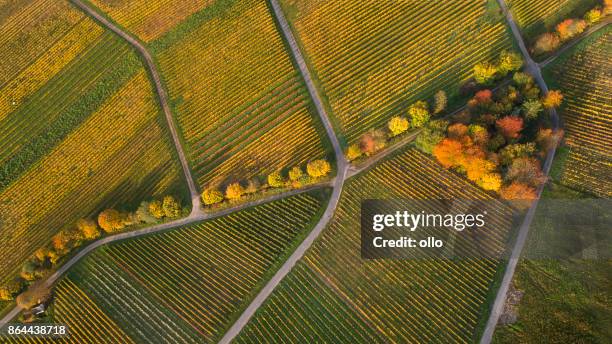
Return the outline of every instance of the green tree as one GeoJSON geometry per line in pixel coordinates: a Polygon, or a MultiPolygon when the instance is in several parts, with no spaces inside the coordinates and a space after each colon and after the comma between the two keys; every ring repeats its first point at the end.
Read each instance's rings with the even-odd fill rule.
{"type": "Polygon", "coordinates": [[[407,131],[409,127],[409,123],[407,119],[403,117],[398,116],[394,116],[388,123],[388,127],[392,137],[395,136],[399,135],[407,131]]]}
{"type": "Polygon", "coordinates": [[[0,300],[5,301],[9,300],[13,300],[15,296],[21,292],[25,285],[23,279],[19,278],[14,278],[1,287],[0,288],[0,300]]]}
{"type": "Polygon", "coordinates": [[[408,110],[408,114],[410,115],[411,123],[412,127],[417,128],[421,127],[429,121],[430,117],[429,109],[428,104],[424,101],[417,101],[416,103],[412,104],[408,110]]]}
{"type": "Polygon", "coordinates": [[[434,147],[444,139],[445,135],[446,128],[448,127],[448,121],[442,120],[434,120],[425,125],[423,129],[419,134],[415,140],[416,147],[427,153],[431,154],[434,147]]]}
{"type": "Polygon", "coordinates": [[[523,112],[526,119],[531,120],[536,119],[543,110],[543,106],[539,100],[533,99],[534,100],[529,100],[525,101],[522,105],[523,112]]]}
{"type": "Polygon", "coordinates": [[[320,160],[315,160],[308,163],[307,166],[307,172],[310,177],[314,178],[318,178],[323,177],[327,175],[331,172],[331,165],[324,159],[318,159],[320,160]]]}
{"type": "Polygon", "coordinates": [[[498,70],[501,74],[505,75],[510,72],[518,71],[523,65],[523,61],[521,55],[515,52],[502,51],[499,58],[498,66],[498,70]]]}
{"type": "Polygon", "coordinates": [[[223,201],[224,197],[221,191],[218,190],[213,188],[210,188],[206,190],[205,189],[202,195],[202,199],[205,205],[210,205],[218,203],[223,201]]]}
{"type": "Polygon", "coordinates": [[[533,80],[532,76],[526,73],[522,72],[517,72],[513,74],[513,80],[516,84],[520,86],[524,86],[528,84],[532,84],[533,80]]]}

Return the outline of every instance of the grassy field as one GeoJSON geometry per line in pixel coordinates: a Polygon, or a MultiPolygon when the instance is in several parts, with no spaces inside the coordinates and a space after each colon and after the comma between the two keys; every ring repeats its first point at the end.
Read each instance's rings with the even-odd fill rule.
{"type": "Polygon", "coordinates": [[[369,129],[383,127],[391,116],[400,114],[410,105],[418,100],[429,100],[436,91],[443,90],[449,93],[452,103],[456,103],[458,85],[469,77],[473,66],[478,62],[490,60],[502,50],[511,48],[512,44],[495,1],[462,1],[458,0],[430,2],[364,1],[346,0],[334,1],[282,0],[282,5],[301,45],[334,117],[334,121],[344,143],[351,143],[369,129]]]}
{"type": "Polygon", "coordinates": [[[88,0],[93,4],[99,8],[115,21],[132,32],[143,41],[148,42],[156,39],[193,14],[212,3],[214,0],[152,0],[88,0]]]}
{"type": "MultiPolygon", "coordinates": [[[[471,342],[485,309],[490,287],[498,268],[498,261],[478,258],[453,260],[439,259],[414,260],[408,259],[363,260],[360,254],[360,204],[363,199],[384,199],[405,198],[428,199],[491,199],[497,212],[505,209],[503,205],[459,176],[444,169],[427,156],[412,148],[392,159],[385,161],[368,172],[347,181],[336,215],[299,264],[260,309],[241,334],[236,342],[301,342],[305,339],[310,342],[328,341],[354,343],[389,342],[471,342]]],[[[493,216],[488,225],[488,245],[505,245],[510,225],[505,218],[493,216]]]]}
{"type": "Polygon", "coordinates": [[[544,72],[547,82],[554,88],[560,89],[565,96],[565,103],[561,112],[566,132],[566,140],[570,151],[564,159],[565,163],[560,176],[560,182],[571,187],[585,191],[601,197],[612,197],[612,155],[610,151],[612,144],[610,133],[612,129],[612,98],[609,91],[612,64],[609,58],[609,52],[612,46],[612,29],[607,27],[592,35],[563,55],[551,65],[547,66],[544,72]]]}
{"type": "Polygon", "coordinates": [[[309,97],[300,75],[294,67],[265,2],[261,0],[236,1],[219,0],[182,23],[151,45],[168,88],[171,102],[185,141],[187,153],[198,182],[201,187],[268,174],[278,169],[289,167],[326,156],[328,143],[320,138],[324,135],[316,113],[312,111],[309,97]]]}
{"type": "Polygon", "coordinates": [[[0,267],[0,282],[13,276],[23,262],[38,248],[48,244],[52,236],[60,230],[73,225],[77,218],[91,216],[106,207],[133,208],[143,199],[171,193],[181,197],[185,193],[179,164],[174,159],[174,150],[150,83],[140,60],[127,44],[114,35],[104,31],[65,2],[40,1],[17,1],[0,29],[0,68],[11,72],[0,84],[0,247],[3,254],[3,263],[0,267]],[[45,25],[30,25],[25,31],[20,28],[30,17],[45,25]],[[35,56],[28,50],[19,58],[15,58],[23,46],[38,52],[35,56]]]}
{"type": "Polygon", "coordinates": [[[525,38],[529,41],[533,41],[538,35],[547,31],[554,31],[555,25],[564,19],[581,17],[589,10],[602,2],[598,0],[508,0],[508,4],[514,17],[522,31],[525,38]]]}
{"type": "Polygon", "coordinates": [[[80,262],[57,286],[53,313],[55,319],[64,321],[76,331],[76,338],[82,338],[83,342],[96,341],[97,335],[107,333],[123,342],[130,340],[137,342],[213,342],[249,302],[256,292],[294,249],[317,221],[325,206],[329,192],[324,189],[265,204],[216,219],[145,237],[114,244],[97,251],[80,262]],[[94,326],[81,326],[92,316],[96,318],[94,326]],[[102,332],[92,331],[95,326],[102,327],[102,332]],[[66,295],[78,295],[73,298],[66,295]]]}

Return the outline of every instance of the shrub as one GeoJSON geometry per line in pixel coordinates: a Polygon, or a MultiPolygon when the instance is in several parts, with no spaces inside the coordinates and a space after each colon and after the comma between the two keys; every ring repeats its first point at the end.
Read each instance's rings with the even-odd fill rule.
{"type": "Polygon", "coordinates": [[[331,165],[324,159],[320,159],[308,163],[307,166],[307,172],[310,177],[315,178],[319,178],[325,176],[329,174],[331,170],[331,165]]]}
{"type": "Polygon", "coordinates": [[[409,127],[409,123],[407,119],[403,117],[398,116],[394,116],[388,123],[388,127],[391,134],[391,137],[399,135],[407,131],[409,127]]]}
{"type": "Polygon", "coordinates": [[[417,128],[421,127],[429,121],[430,117],[429,108],[428,104],[424,101],[417,101],[416,103],[412,104],[408,110],[408,114],[410,115],[410,120],[412,127],[417,128]]]}
{"type": "Polygon", "coordinates": [[[158,200],[155,200],[149,204],[149,213],[155,217],[156,219],[160,219],[165,215],[162,202],[158,200]]]}
{"type": "Polygon", "coordinates": [[[448,101],[447,95],[445,91],[441,90],[439,90],[434,96],[434,108],[433,113],[436,114],[440,113],[446,109],[448,101]]]}
{"type": "Polygon", "coordinates": [[[181,212],[181,207],[179,202],[172,196],[168,195],[163,198],[162,208],[165,216],[169,218],[174,218],[180,216],[181,212]]]}
{"type": "MultiPolygon", "coordinates": [[[[295,182],[295,181],[299,181],[300,179],[304,174],[302,170],[299,166],[295,166],[288,173],[290,181],[295,182]]],[[[359,150],[359,149],[357,146],[357,150],[361,153],[359,150]]]]}
{"type": "Polygon", "coordinates": [[[233,183],[232,183],[227,186],[225,194],[228,199],[233,200],[240,199],[244,193],[245,192],[242,186],[237,182],[233,183]]]}
{"type": "Polygon", "coordinates": [[[538,54],[554,51],[559,47],[560,43],[560,39],[558,35],[554,33],[544,33],[538,37],[534,46],[534,51],[538,54]]]}
{"type": "Polygon", "coordinates": [[[157,220],[149,211],[149,206],[150,206],[149,202],[145,201],[141,202],[138,208],[135,213],[136,218],[139,222],[148,223],[153,223],[157,222],[157,220]]]}
{"type": "Polygon", "coordinates": [[[101,233],[95,221],[88,219],[80,219],[76,222],[76,226],[85,239],[90,240],[94,239],[100,236],[101,233]]]}
{"type": "Polygon", "coordinates": [[[210,188],[209,188],[202,193],[202,201],[203,201],[205,205],[210,205],[218,203],[223,201],[224,198],[222,192],[216,189],[210,188]]]}
{"type": "Polygon", "coordinates": [[[268,183],[271,187],[280,187],[284,186],[284,180],[279,171],[277,171],[268,175],[267,179],[268,183]]]}

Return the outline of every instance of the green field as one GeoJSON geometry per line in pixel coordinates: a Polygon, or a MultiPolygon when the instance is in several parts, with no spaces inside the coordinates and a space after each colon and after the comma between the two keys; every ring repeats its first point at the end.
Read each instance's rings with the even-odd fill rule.
{"type": "Polygon", "coordinates": [[[3,263],[0,267],[0,281],[14,277],[23,262],[38,248],[48,245],[52,236],[61,230],[73,226],[77,218],[93,216],[108,206],[132,210],[143,200],[168,194],[183,197],[185,192],[180,167],[175,158],[175,152],[150,82],[139,58],[129,45],[115,35],[107,32],[67,3],[48,0],[26,1],[15,1],[6,21],[0,28],[0,69],[10,71],[10,78],[0,80],[0,249],[3,253],[3,263]],[[23,54],[23,59],[10,57],[20,50],[16,46],[30,46],[37,51],[36,55],[23,54]],[[38,20],[42,24],[28,26],[27,30],[20,29],[28,20],[38,20]],[[45,20],[55,23],[67,22],[62,25],[52,25],[45,20]]]}
{"type": "Polygon", "coordinates": [[[471,76],[472,67],[479,62],[490,60],[502,50],[512,48],[512,42],[495,1],[463,1],[459,0],[426,2],[368,1],[343,0],[339,1],[317,2],[306,0],[282,0],[282,4],[299,42],[331,111],[341,141],[350,144],[368,130],[385,126],[390,117],[403,113],[409,105],[419,100],[429,100],[437,90],[445,90],[451,98],[451,105],[460,103],[457,98],[458,86],[471,76]]]}
{"type": "MultiPolygon", "coordinates": [[[[496,260],[476,258],[455,260],[435,259],[418,260],[404,259],[363,260],[360,255],[360,231],[359,216],[361,199],[384,199],[405,198],[428,199],[485,199],[494,202],[493,197],[474,186],[459,176],[444,169],[427,156],[411,148],[405,152],[376,166],[372,170],[347,181],[335,216],[299,264],[279,286],[248,324],[238,338],[238,342],[298,342],[305,337],[310,342],[336,341],[349,343],[360,342],[471,342],[476,335],[478,324],[486,313],[486,302],[499,264],[496,260]]],[[[487,230],[487,245],[504,246],[510,225],[505,218],[495,216],[487,230]]],[[[501,203],[494,203],[497,212],[505,209],[501,203]]]]}
{"type": "Polygon", "coordinates": [[[154,235],[113,244],[96,252],[79,262],[55,288],[56,298],[53,309],[54,319],[78,328],[76,336],[84,342],[99,340],[98,333],[79,324],[89,322],[87,313],[81,311],[82,303],[86,303],[88,308],[96,309],[97,318],[109,319],[106,331],[125,334],[119,341],[151,342],[178,341],[183,343],[200,342],[214,342],[247,305],[256,292],[294,249],[317,221],[326,204],[328,189],[323,189],[272,202],[215,219],[154,235]],[[83,295],[74,299],[73,294],[83,295]]]}

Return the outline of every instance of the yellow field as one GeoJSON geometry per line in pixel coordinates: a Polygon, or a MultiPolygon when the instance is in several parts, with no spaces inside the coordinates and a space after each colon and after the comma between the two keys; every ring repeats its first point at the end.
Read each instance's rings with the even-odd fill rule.
{"type": "Polygon", "coordinates": [[[549,75],[559,86],[564,95],[565,104],[561,113],[566,133],[566,141],[570,148],[570,152],[561,181],[566,184],[595,194],[601,197],[612,197],[612,180],[610,176],[612,171],[612,139],[610,135],[612,131],[612,97],[610,93],[612,63],[609,58],[609,53],[612,46],[612,30],[608,28],[601,31],[590,37],[584,45],[567,53],[566,58],[550,67],[549,75]]]}
{"type": "Polygon", "coordinates": [[[415,101],[428,99],[437,91],[441,89],[452,95],[460,83],[468,78],[475,63],[489,60],[503,49],[512,45],[502,20],[494,21],[485,18],[486,2],[457,0],[445,1],[365,1],[345,0],[331,1],[283,0],[283,7],[294,27],[330,105],[339,130],[349,144],[369,129],[383,127],[389,118],[399,114],[415,101]]]}
{"type": "Polygon", "coordinates": [[[180,183],[180,171],[172,156],[172,146],[167,135],[145,71],[141,70],[113,96],[106,100],[104,104],[62,142],[33,166],[26,173],[0,193],[0,214],[1,232],[0,247],[3,252],[3,263],[0,268],[0,277],[5,278],[16,270],[21,263],[40,246],[49,242],[52,235],[66,226],[72,225],[78,218],[92,215],[103,206],[124,205],[154,195],[163,195],[169,187],[180,183]]]}
{"type": "Polygon", "coordinates": [[[90,1],[98,7],[119,24],[127,28],[143,41],[148,42],[154,40],[194,13],[209,5],[214,0],[92,0],[90,1]]]}
{"type": "Polygon", "coordinates": [[[319,137],[310,107],[310,101],[299,75],[293,67],[264,0],[248,0],[232,3],[218,1],[210,11],[223,12],[223,16],[214,16],[199,23],[176,40],[160,43],[162,49],[154,46],[172,101],[175,105],[175,111],[187,145],[187,151],[200,186],[205,187],[212,181],[231,179],[243,179],[272,172],[277,169],[304,163],[309,160],[320,158],[324,155],[324,149],[319,137]]]}

